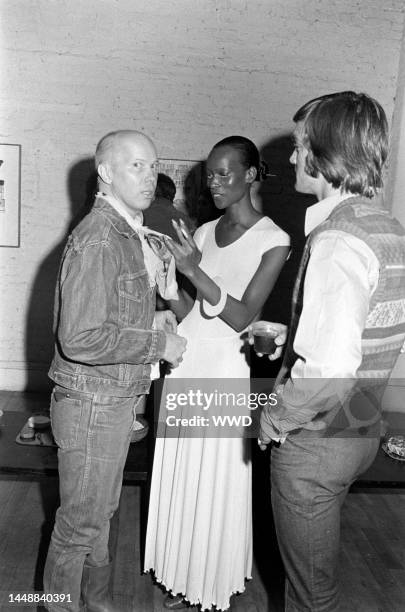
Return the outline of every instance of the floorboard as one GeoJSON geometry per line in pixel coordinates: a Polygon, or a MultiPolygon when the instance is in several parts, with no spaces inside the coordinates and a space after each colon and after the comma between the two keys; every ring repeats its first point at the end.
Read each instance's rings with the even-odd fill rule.
{"type": "MultiPolygon", "coordinates": [[[[342,510],[342,541],[340,566],[344,597],[343,612],[405,612],[405,492],[380,489],[350,493],[342,510]]],[[[8,593],[41,591],[43,568],[58,499],[58,479],[36,480],[3,475],[0,480],[0,612],[8,612],[37,610],[36,606],[8,605],[8,593]]],[[[129,486],[123,488],[119,519],[118,548],[113,588],[115,600],[120,603],[124,612],[163,612],[164,590],[154,583],[150,575],[142,573],[142,549],[141,528],[144,524],[141,486],[129,486]]],[[[265,461],[260,457],[255,463],[254,480],[254,541],[255,559],[252,580],[247,583],[245,592],[232,598],[231,612],[281,612],[283,608],[283,576],[271,519],[269,492],[264,484],[267,480],[265,461]]],[[[39,394],[0,393],[0,408],[30,413],[47,409],[47,397],[39,394]]]]}

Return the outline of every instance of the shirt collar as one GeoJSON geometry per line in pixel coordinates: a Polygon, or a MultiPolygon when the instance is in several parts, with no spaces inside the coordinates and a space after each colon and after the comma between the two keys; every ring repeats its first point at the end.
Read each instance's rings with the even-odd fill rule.
{"type": "Polygon", "coordinates": [[[353,197],[353,193],[336,193],[322,200],[311,206],[306,210],[305,223],[305,236],[307,236],[321,223],[326,220],[334,208],[343,201],[348,198],[353,197]]]}

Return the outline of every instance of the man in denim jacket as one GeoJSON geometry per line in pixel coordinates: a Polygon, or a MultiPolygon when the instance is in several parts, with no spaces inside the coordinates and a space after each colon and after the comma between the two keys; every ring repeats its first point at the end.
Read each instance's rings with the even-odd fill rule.
{"type": "Polygon", "coordinates": [[[65,600],[46,603],[49,610],[79,611],[80,597],[89,612],[119,612],[109,596],[108,587],[111,569],[108,547],[110,520],[118,506],[124,468],[137,406],[150,388],[150,365],[162,358],[175,367],[181,360],[187,341],[176,334],[176,319],[170,311],[155,313],[155,287],[146,268],[142,241],[132,221],[142,223],[142,211],[148,207],[154,195],[158,170],[157,151],[148,137],[136,131],[120,131],[106,135],[97,145],[96,160],[100,191],[91,211],[71,234],[63,255],[57,285],[55,308],[56,348],[49,374],[55,385],[51,402],[52,429],[59,448],[60,506],[58,510],[44,574],[45,594],[66,594],[65,600]]]}

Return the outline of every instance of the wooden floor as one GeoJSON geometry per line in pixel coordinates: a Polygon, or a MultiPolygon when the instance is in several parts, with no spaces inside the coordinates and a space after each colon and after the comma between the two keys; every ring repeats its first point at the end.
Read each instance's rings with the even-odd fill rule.
{"type": "MultiPolygon", "coordinates": [[[[405,612],[405,494],[393,490],[381,489],[349,494],[343,509],[342,523],[341,574],[345,600],[342,612],[405,612]]],[[[57,479],[45,479],[41,482],[2,475],[0,482],[0,611],[37,610],[29,606],[7,605],[9,592],[42,591],[42,573],[54,515],[58,502],[57,479]]],[[[254,467],[254,497],[255,561],[253,579],[247,585],[245,593],[232,598],[231,612],[282,612],[283,577],[272,525],[267,484],[266,463],[262,455],[257,455],[254,467]]],[[[163,612],[164,591],[154,585],[150,576],[141,574],[142,533],[145,515],[141,515],[141,486],[123,487],[118,538],[118,555],[114,580],[114,597],[127,612],[163,612]]],[[[0,409],[32,411],[46,406],[46,397],[0,392],[0,409]]]]}

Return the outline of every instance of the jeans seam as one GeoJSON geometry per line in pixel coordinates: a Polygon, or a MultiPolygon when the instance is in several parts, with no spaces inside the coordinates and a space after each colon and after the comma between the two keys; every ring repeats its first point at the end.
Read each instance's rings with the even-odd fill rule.
{"type": "MultiPolygon", "coordinates": [[[[311,590],[312,598],[311,604],[314,604],[313,598],[318,596],[318,592],[315,589],[314,576],[315,578],[315,558],[314,551],[315,547],[314,538],[311,536],[309,545],[310,551],[311,566],[310,570],[311,582],[311,590]]],[[[318,461],[316,474],[314,478],[316,482],[320,482],[319,475],[322,467],[322,463],[320,453],[318,453],[317,460],[318,461]]],[[[315,505],[312,502],[311,520],[311,524],[315,523],[314,522],[314,509],[315,505]]]]}
{"type": "Polygon", "coordinates": [[[91,445],[95,435],[94,428],[95,421],[96,417],[96,412],[94,404],[94,394],[91,399],[90,408],[90,417],[88,423],[86,437],[85,452],[86,460],[83,472],[83,477],[79,501],[80,499],[79,506],[81,506],[87,490],[90,470],[93,457],[91,450],[92,450],[91,445]]]}
{"type": "MultiPolygon", "coordinates": [[[[88,448],[90,433],[90,429],[91,425],[89,424],[87,428],[86,441],[85,448],[87,460],[83,475],[83,479],[81,488],[80,499],[81,503],[83,499],[84,481],[86,481],[86,486],[87,488],[88,474],[88,464],[91,459],[88,452],[88,448]]],[[[83,425],[84,407],[84,403],[90,399],[90,422],[92,421],[94,410],[94,394],[91,394],[91,396],[87,398],[84,398],[81,404],[80,420],[79,427],[83,425]]],[[[52,573],[52,578],[51,583],[52,583],[56,573],[57,569],[59,569],[61,560],[68,550],[66,546],[60,553],[58,558],[56,559],[53,572],[52,573]]],[[[77,530],[77,521],[74,521],[74,525],[69,538],[68,542],[69,546],[73,540],[77,530]]],[[[72,449],[68,449],[69,451],[74,450],[72,449]]]]}
{"type": "MultiPolygon", "coordinates": [[[[314,570],[315,566],[314,551],[314,544],[312,534],[309,538],[307,533],[305,539],[308,543],[308,554],[310,561],[310,588],[309,593],[313,595],[311,595],[311,599],[312,600],[314,592],[314,570]]],[[[288,592],[292,589],[287,588],[287,584],[286,583],[285,596],[287,600],[288,596],[289,603],[293,605],[294,609],[298,609],[296,605],[295,597],[291,601],[291,594],[288,592]]],[[[307,508],[307,512],[310,512],[310,525],[313,525],[314,521],[314,505],[313,500],[307,508]]],[[[318,454],[317,459],[316,477],[314,474],[314,480],[319,481],[319,473],[321,466],[321,459],[318,454]]],[[[296,508],[302,508],[302,505],[298,504],[295,504],[289,500],[290,505],[296,508]]],[[[307,531],[311,531],[308,528],[308,520],[307,523],[307,531]]],[[[286,605],[288,603],[286,600],[286,605]]],[[[313,601],[311,601],[312,605],[313,601]]]]}

